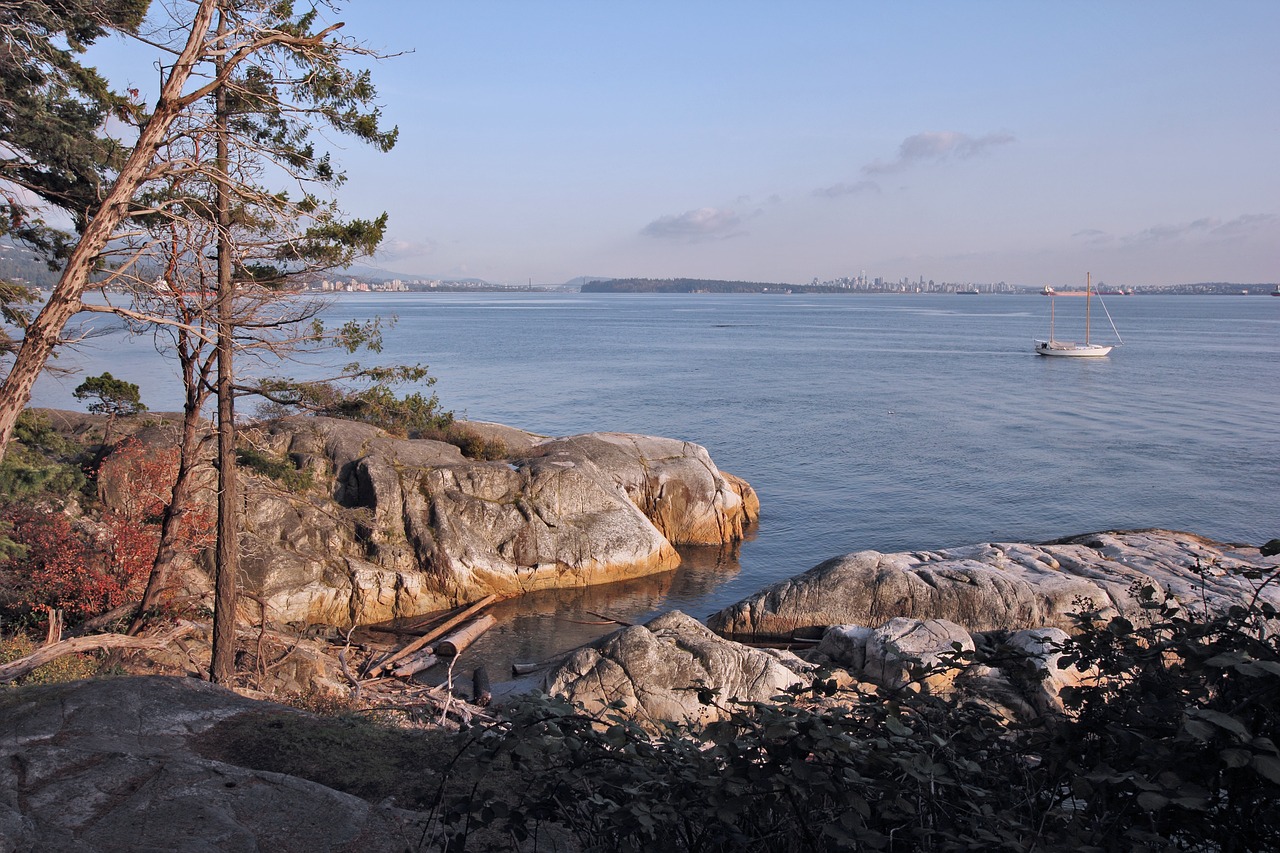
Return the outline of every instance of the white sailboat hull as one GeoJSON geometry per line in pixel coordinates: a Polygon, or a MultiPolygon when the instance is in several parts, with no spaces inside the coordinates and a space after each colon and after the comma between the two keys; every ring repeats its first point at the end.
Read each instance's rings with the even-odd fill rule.
{"type": "MultiPolygon", "coordinates": [[[[1054,335],[1054,299],[1055,293],[1052,287],[1046,287],[1044,293],[1050,297],[1050,333],[1048,339],[1036,339],[1034,350],[1038,355],[1051,357],[1094,358],[1106,357],[1111,351],[1114,345],[1099,345],[1090,343],[1090,311],[1092,291],[1091,272],[1086,277],[1086,287],[1085,335],[1083,344],[1069,341],[1058,341],[1054,335]]],[[[1114,322],[1111,328],[1115,331],[1114,322]]]]}
{"type": "Polygon", "coordinates": [[[1050,357],[1082,357],[1086,358],[1107,356],[1114,346],[1106,345],[1082,344],[1070,342],[1035,340],[1035,352],[1039,355],[1050,357]]]}

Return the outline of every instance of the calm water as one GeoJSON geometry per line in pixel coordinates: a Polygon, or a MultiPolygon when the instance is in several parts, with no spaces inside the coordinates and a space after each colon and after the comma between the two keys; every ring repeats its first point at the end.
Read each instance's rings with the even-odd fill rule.
{"type": "MultiPolygon", "coordinates": [[[[535,660],[599,634],[592,611],[634,621],[673,606],[700,617],[829,557],[856,550],[932,549],[990,540],[1041,540],[1105,528],[1162,526],[1255,544],[1280,535],[1275,497],[1280,479],[1280,297],[1112,297],[1106,303],[1126,343],[1104,360],[1046,359],[1031,353],[1031,340],[1047,332],[1049,301],[1037,296],[865,296],[485,294],[370,294],[342,296],[329,313],[336,320],[396,314],[400,320],[386,340],[389,360],[429,363],[443,404],[467,418],[502,422],[552,436],[609,429],[674,437],[703,443],[721,468],[746,478],[759,493],[763,510],[758,531],[737,556],[690,552],[684,569],[648,581],[507,603],[504,622],[474,653],[504,672],[510,660],[535,660]]],[[[177,405],[175,380],[148,340],[103,337],[84,355],[59,359],[138,382],[153,410],[177,405]]],[[[34,404],[74,408],[73,380],[41,380],[34,404]]],[[[1083,299],[1057,299],[1058,337],[1068,337],[1083,320],[1083,299]]],[[[1112,338],[1095,301],[1094,340],[1112,338]]]]}

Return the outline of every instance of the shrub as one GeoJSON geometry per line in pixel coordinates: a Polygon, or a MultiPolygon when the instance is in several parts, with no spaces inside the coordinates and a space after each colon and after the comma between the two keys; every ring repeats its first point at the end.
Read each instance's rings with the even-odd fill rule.
{"type": "Polygon", "coordinates": [[[123,601],[123,594],[128,584],[106,570],[101,559],[72,527],[68,516],[55,510],[24,505],[14,505],[5,509],[0,517],[9,528],[9,536],[21,549],[0,566],[0,576],[20,609],[28,612],[50,607],[64,610],[70,617],[88,617],[110,609],[123,601]]]}
{"type": "MultiPolygon", "coordinates": [[[[475,845],[477,829],[499,833],[508,847],[555,849],[567,834],[583,849],[652,851],[973,850],[1115,851],[1154,850],[1280,850],[1280,642],[1274,632],[1276,609],[1258,600],[1218,617],[1194,618],[1149,600],[1154,619],[1139,628],[1122,618],[1105,622],[1082,617],[1080,635],[1062,647],[1068,661],[1099,667],[1103,681],[1067,693],[1070,716],[1033,726],[1010,726],[979,708],[954,700],[901,691],[872,697],[849,696],[834,708],[823,701],[834,685],[817,679],[806,696],[797,691],[778,704],[738,705],[727,721],[699,730],[669,726],[655,735],[618,716],[604,724],[561,701],[536,696],[513,705],[500,723],[475,731],[457,763],[471,767],[480,781],[454,797],[445,783],[435,803],[445,820],[450,850],[475,845]]],[[[1254,572],[1260,586],[1277,581],[1254,572]]]]}
{"type": "Polygon", "coordinates": [[[484,438],[469,428],[451,422],[447,427],[424,430],[417,437],[443,441],[457,447],[466,458],[480,460],[500,460],[510,457],[510,451],[505,442],[497,438],[484,438]]]}
{"type": "Polygon", "coordinates": [[[257,472],[279,483],[292,492],[304,492],[314,484],[314,476],[310,469],[300,470],[289,460],[274,458],[255,448],[247,447],[237,449],[237,462],[241,466],[257,472]]]}
{"type": "MultiPolygon", "coordinates": [[[[8,684],[12,686],[30,684],[48,684],[66,682],[92,677],[100,673],[100,663],[96,657],[86,654],[76,654],[64,656],[38,667],[30,673],[8,684]]],[[[25,635],[19,634],[9,638],[0,638],[0,664],[8,663],[27,656],[36,651],[38,645],[25,635]]]]}
{"type": "Polygon", "coordinates": [[[59,434],[44,416],[28,410],[20,415],[14,430],[14,440],[0,465],[0,495],[6,496],[8,501],[33,501],[45,496],[63,497],[82,491],[87,481],[78,457],[82,449],[59,434]]]}

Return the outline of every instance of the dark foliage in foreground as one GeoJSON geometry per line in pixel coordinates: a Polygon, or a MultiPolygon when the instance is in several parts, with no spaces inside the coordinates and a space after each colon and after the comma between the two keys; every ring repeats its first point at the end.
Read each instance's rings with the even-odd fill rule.
{"type": "Polygon", "coordinates": [[[1280,654],[1270,605],[1241,606],[1218,618],[1195,618],[1151,602],[1149,625],[1081,616],[1081,634],[1064,648],[1068,658],[1099,669],[1100,681],[1067,694],[1067,717],[1034,727],[1009,727],[980,708],[907,692],[866,698],[833,708],[821,702],[835,687],[822,681],[780,703],[737,706],[730,720],[698,733],[670,726],[656,736],[619,717],[604,724],[561,702],[541,697],[520,703],[500,725],[474,730],[452,766],[467,766],[466,778],[442,784],[436,802],[446,823],[445,837],[426,842],[452,849],[563,849],[570,838],[583,850],[692,851],[932,850],[1083,851],[1184,850],[1260,851],[1280,848],[1280,754],[1275,747],[1280,710],[1280,654]]]}

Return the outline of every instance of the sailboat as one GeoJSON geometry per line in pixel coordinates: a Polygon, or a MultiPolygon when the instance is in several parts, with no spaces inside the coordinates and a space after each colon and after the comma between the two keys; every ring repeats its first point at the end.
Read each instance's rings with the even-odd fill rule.
{"type": "MultiPolygon", "coordinates": [[[[1055,357],[1105,357],[1115,346],[1094,344],[1090,342],[1091,298],[1092,294],[1091,273],[1087,273],[1085,334],[1084,343],[1057,340],[1054,335],[1054,293],[1051,288],[1045,288],[1045,294],[1050,296],[1051,312],[1050,334],[1047,340],[1035,339],[1035,352],[1039,355],[1055,357]]],[[[1111,322],[1113,332],[1119,337],[1113,322],[1111,322]]],[[[1108,321],[1112,319],[1107,311],[1108,321]]]]}

